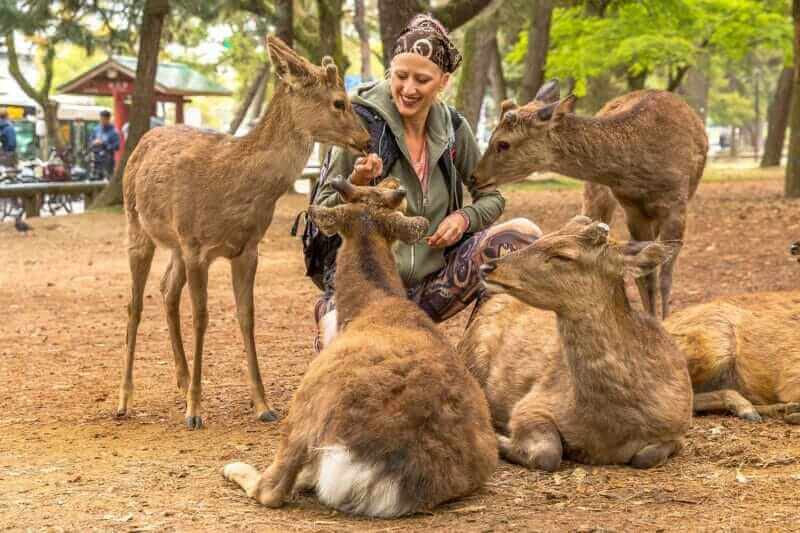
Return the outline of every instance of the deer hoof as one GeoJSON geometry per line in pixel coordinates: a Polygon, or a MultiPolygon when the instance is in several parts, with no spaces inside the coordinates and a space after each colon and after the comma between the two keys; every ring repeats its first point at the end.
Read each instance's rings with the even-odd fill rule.
{"type": "Polygon", "coordinates": [[[187,416],[186,419],[187,428],[190,430],[196,430],[201,429],[203,425],[201,416],[187,416]]]}
{"type": "Polygon", "coordinates": [[[760,422],[763,420],[761,416],[758,412],[754,411],[746,411],[740,415],[740,418],[753,422],[760,422]]]}
{"type": "Polygon", "coordinates": [[[116,412],[115,413],[115,418],[119,419],[127,417],[128,413],[128,412],[126,408],[118,408],[116,412]]]}
{"type": "Polygon", "coordinates": [[[266,410],[262,412],[256,417],[262,422],[273,422],[277,421],[279,417],[274,411],[270,410],[266,410]]]}

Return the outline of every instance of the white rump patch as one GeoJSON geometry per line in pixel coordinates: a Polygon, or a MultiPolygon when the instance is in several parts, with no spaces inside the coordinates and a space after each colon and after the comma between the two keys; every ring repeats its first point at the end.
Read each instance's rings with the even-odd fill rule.
{"type": "Polygon", "coordinates": [[[354,462],[348,449],[340,445],[318,448],[320,454],[319,463],[319,473],[316,492],[320,501],[324,504],[348,513],[377,517],[388,518],[409,514],[414,511],[409,502],[401,502],[399,485],[396,479],[382,477],[383,465],[371,465],[354,462]]]}

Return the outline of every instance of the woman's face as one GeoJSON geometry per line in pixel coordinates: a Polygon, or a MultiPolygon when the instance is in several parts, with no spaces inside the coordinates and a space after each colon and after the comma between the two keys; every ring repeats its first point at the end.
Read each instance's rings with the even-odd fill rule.
{"type": "Polygon", "coordinates": [[[422,115],[427,116],[428,111],[435,101],[438,94],[446,85],[449,80],[449,74],[445,73],[435,64],[421,55],[410,53],[402,53],[394,57],[391,64],[391,93],[396,106],[402,118],[410,118],[422,115]]]}

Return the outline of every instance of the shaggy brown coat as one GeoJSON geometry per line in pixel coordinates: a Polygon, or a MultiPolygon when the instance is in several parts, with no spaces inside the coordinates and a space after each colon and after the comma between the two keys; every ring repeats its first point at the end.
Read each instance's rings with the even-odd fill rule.
{"type": "MultiPolygon", "coordinates": [[[[536,171],[552,171],[586,181],[584,204],[584,214],[610,225],[617,199],[625,211],[627,224],[633,240],[650,241],[659,238],[665,241],[682,241],[685,233],[687,206],[697,187],[705,166],[708,143],[702,120],[682,99],[670,92],[649,90],[633,92],[612,100],[593,118],[573,114],[575,97],[571,95],[558,102],[558,85],[551,82],[542,87],[535,100],[520,108],[510,102],[504,103],[501,120],[492,135],[489,146],[475,172],[477,184],[488,187],[521,179],[536,171]]],[[[659,279],[661,307],[657,306],[657,276],[654,272],[637,281],[645,308],[654,315],[667,316],[675,261],[674,255],[662,266],[659,279]]]]}
{"type": "Polygon", "coordinates": [[[276,200],[290,188],[309,158],[314,141],[346,145],[355,150],[365,150],[370,137],[352,110],[332,59],[324,58],[322,67],[316,67],[284,45],[278,38],[268,37],[268,50],[277,76],[282,79],[262,121],[247,135],[242,138],[181,126],[155,128],[142,137],[126,166],[123,182],[132,286],[126,341],[127,349],[117,415],[127,414],[133,391],[132,373],[137,331],[141,315],[144,289],[156,245],[169,249],[173,256],[161,283],[175,363],[177,384],[187,399],[186,422],[191,430],[202,426],[200,407],[203,340],[208,321],[207,308],[208,267],[216,258],[230,259],[238,319],[247,354],[251,394],[257,417],[265,422],[277,419],[265,400],[257,359],[253,329],[253,287],[258,259],[258,244],[271,222],[276,200]],[[194,357],[191,381],[181,338],[179,315],[180,294],[187,281],[191,295],[194,332],[194,357]]]}
{"type": "Polygon", "coordinates": [[[542,343],[540,352],[530,345],[530,331],[536,331],[537,324],[524,324],[527,334],[520,331],[521,319],[536,313],[519,313],[522,304],[492,295],[471,325],[458,349],[487,394],[497,430],[505,434],[499,437],[501,456],[526,466],[555,470],[563,457],[591,464],[625,464],[645,468],[660,464],[679,450],[691,419],[692,393],[686,364],[678,348],[657,320],[632,308],[625,293],[623,274],[642,275],[665,261],[670,252],[662,243],[607,243],[608,227],[578,216],[560,231],[544,236],[529,247],[496,260],[486,268],[486,284],[490,292],[505,292],[529,305],[556,313],[558,335],[542,343]],[[519,357],[529,349],[538,357],[519,357]]]}
{"type": "Polygon", "coordinates": [[[423,217],[405,217],[400,211],[405,191],[378,187],[357,187],[341,181],[334,184],[347,203],[334,208],[311,207],[311,216],[325,233],[339,233],[344,239],[337,258],[336,287],[337,310],[341,333],[312,362],[291,404],[275,460],[262,476],[251,466],[236,462],[225,467],[224,475],[244,488],[247,494],[266,506],[280,506],[294,489],[315,488],[320,501],[341,511],[372,516],[391,517],[422,511],[479,489],[496,466],[497,450],[486,400],[480,388],[432,320],[407,297],[392,254],[393,241],[416,242],[425,234],[428,224],[423,217]]]}

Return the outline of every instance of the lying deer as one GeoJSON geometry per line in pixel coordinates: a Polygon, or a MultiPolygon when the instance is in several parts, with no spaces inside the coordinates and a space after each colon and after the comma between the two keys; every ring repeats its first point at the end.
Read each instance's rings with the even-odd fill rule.
{"type": "Polygon", "coordinates": [[[311,207],[310,216],[325,234],[339,233],[344,240],[337,257],[337,319],[342,332],[311,363],[291,403],[275,459],[263,475],[244,463],[227,464],[222,473],[264,506],[279,507],[294,490],[315,488],[320,502],[345,512],[378,517],[394,517],[432,508],[438,504],[468,494],[481,486],[496,466],[497,450],[486,401],[480,388],[431,319],[408,298],[395,264],[391,245],[398,239],[413,244],[425,234],[429,223],[422,217],[408,218],[401,213],[405,192],[384,184],[377,187],[357,187],[341,180],[332,184],[347,203],[333,208],[311,207]]]}
{"type": "Polygon", "coordinates": [[[258,245],[270,224],[277,199],[290,189],[311,154],[314,142],[342,144],[361,152],[368,146],[369,135],[353,112],[333,60],[325,57],[320,68],[300,57],[277,38],[268,37],[268,52],[280,82],[262,122],[242,138],[180,126],[151,129],[139,142],[126,167],[123,183],[132,284],[126,342],[127,349],[118,410],[120,416],[127,414],[133,391],[132,372],[137,331],[141,315],[144,289],[156,245],[169,249],[172,258],[162,279],[161,288],[176,367],[177,385],[187,398],[186,421],[190,429],[201,428],[201,377],[203,342],[207,324],[207,289],[209,265],[220,256],[230,260],[238,319],[247,354],[251,395],[257,417],[264,422],[277,419],[265,400],[254,341],[253,288],[258,259],[258,245]],[[180,295],[187,280],[192,302],[194,334],[194,362],[190,381],[180,330],[179,313],[180,295]]]}
{"type": "MultiPolygon", "coordinates": [[[[593,118],[573,114],[576,99],[572,94],[560,101],[557,82],[549,82],[542,87],[534,100],[521,108],[509,101],[503,103],[501,120],[492,135],[489,146],[475,172],[477,184],[487,187],[522,179],[536,171],[552,171],[586,181],[584,213],[610,224],[617,199],[625,210],[627,223],[632,239],[639,241],[683,241],[686,224],[687,205],[697,188],[705,165],[708,143],[703,123],[694,111],[679,97],[670,92],[649,90],[633,92],[611,101],[593,118]]],[[[637,281],[644,306],[653,316],[657,314],[657,276],[654,272],[637,281]]],[[[676,254],[662,265],[660,274],[661,316],[667,314],[676,254]]]]}
{"type": "Polygon", "coordinates": [[[557,469],[563,457],[591,464],[628,464],[642,469],[661,464],[681,448],[681,438],[689,428],[692,410],[692,391],[685,360],[675,344],[657,320],[632,308],[624,289],[624,275],[643,276],[667,260],[672,251],[663,243],[616,243],[608,241],[608,225],[577,216],[562,229],[541,238],[527,248],[492,261],[482,268],[489,293],[505,292],[528,305],[556,313],[558,335],[552,345],[543,346],[538,358],[522,362],[519,349],[498,351],[475,349],[478,344],[498,339],[475,319],[459,349],[487,395],[496,425],[502,434],[498,438],[501,455],[511,462],[551,471],[557,469]]]}
{"type": "Polygon", "coordinates": [[[664,326],[673,336],[686,357],[695,392],[694,403],[695,412],[728,411],[744,419],[758,421],[763,417],[783,418],[787,423],[800,424],[800,293],[766,293],[757,295],[755,302],[752,295],[724,299],[687,308],[676,313],[664,322],[664,326]]]}

